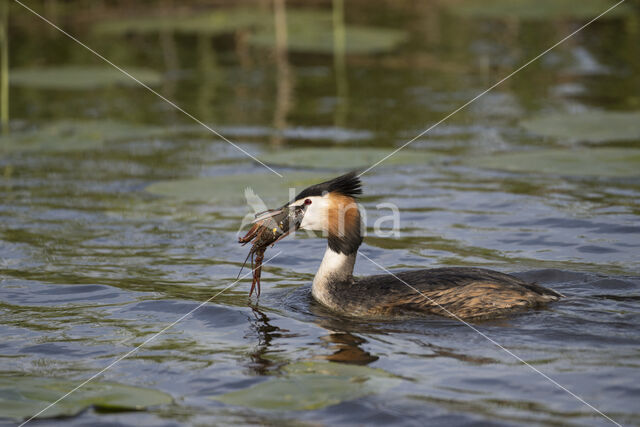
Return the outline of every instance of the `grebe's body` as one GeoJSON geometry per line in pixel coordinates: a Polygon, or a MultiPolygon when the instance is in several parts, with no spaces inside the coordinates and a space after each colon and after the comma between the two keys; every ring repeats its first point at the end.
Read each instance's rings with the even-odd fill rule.
{"type": "Polygon", "coordinates": [[[315,299],[327,307],[344,314],[366,317],[391,317],[426,313],[458,318],[475,319],[495,317],[517,311],[540,306],[558,299],[561,295],[554,291],[537,285],[525,282],[513,276],[486,269],[461,267],[414,270],[358,278],[352,275],[356,254],[346,255],[337,253],[327,248],[322,264],[313,281],[312,294],[315,299]]]}
{"type": "Polygon", "coordinates": [[[300,229],[321,231],[327,235],[328,245],[324,257],[312,284],[312,295],[320,303],[333,310],[349,315],[368,317],[383,317],[422,313],[436,314],[457,318],[488,318],[543,305],[561,298],[561,294],[547,288],[526,282],[510,275],[486,269],[461,267],[415,270],[357,278],[352,275],[358,250],[362,242],[360,214],[355,199],[361,192],[361,184],[356,174],[352,172],[327,182],[310,187],[300,193],[288,206],[306,205],[306,211],[299,225],[300,229]]]}

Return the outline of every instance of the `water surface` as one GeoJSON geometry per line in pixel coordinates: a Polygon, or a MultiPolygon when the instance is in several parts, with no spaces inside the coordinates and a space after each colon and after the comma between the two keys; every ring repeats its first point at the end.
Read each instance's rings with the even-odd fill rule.
{"type": "MultiPolygon", "coordinates": [[[[547,308],[472,326],[621,424],[638,425],[640,318],[640,183],[633,158],[640,136],[629,131],[594,139],[579,128],[572,135],[549,135],[523,125],[524,120],[552,115],[612,111],[636,114],[639,108],[638,13],[630,7],[596,23],[413,143],[411,149],[433,154],[433,161],[416,164],[382,164],[363,176],[368,234],[361,251],[390,270],[471,264],[513,273],[564,293],[567,298],[547,308]],[[620,161],[603,156],[538,172],[526,158],[510,168],[487,167],[486,159],[517,153],[564,149],[577,153],[604,147],[627,158],[620,161]],[[398,206],[401,213],[399,238],[372,235],[374,221],[390,212],[375,207],[386,201],[398,206]]],[[[255,181],[281,182],[277,177],[143,88],[96,82],[78,89],[13,83],[10,94],[12,136],[2,139],[0,191],[0,369],[2,377],[60,378],[80,383],[234,282],[247,251],[235,242],[242,217],[250,211],[241,197],[246,181],[216,187],[215,177],[256,173],[255,181]],[[149,190],[165,182],[179,183],[172,195],[149,190]],[[194,179],[212,180],[202,187],[194,187],[194,179]]],[[[482,424],[607,425],[611,422],[461,322],[433,317],[376,322],[340,318],[312,301],[308,290],[326,242],[303,237],[282,241],[265,256],[279,255],[264,268],[262,297],[249,301],[247,280],[227,290],[102,375],[100,379],[168,392],[174,401],[139,412],[104,413],[89,408],[75,417],[37,421],[42,425],[317,424],[482,424]],[[352,397],[339,394],[340,383],[358,380],[361,371],[330,384],[324,404],[304,410],[266,409],[247,400],[246,406],[221,402],[218,397],[280,379],[306,381],[290,367],[309,361],[366,366],[381,385],[352,397]]],[[[391,151],[587,21],[583,17],[559,12],[548,16],[480,15],[431,2],[370,7],[364,2],[351,2],[342,10],[346,23],[404,32],[399,43],[377,52],[324,51],[252,45],[250,30],[234,29],[215,34],[184,30],[113,33],[97,33],[98,23],[146,12],[51,3],[37,8],[120,66],[147,68],[160,74],[154,88],[258,158],[304,147],[382,149],[391,151]]],[[[101,65],[98,59],[15,4],[10,9],[11,68],[101,65]]],[[[311,171],[328,179],[346,170],[308,160],[302,164],[271,164],[282,176],[311,171]]],[[[376,266],[362,257],[356,264],[356,274],[379,274],[376,266]]],[[[268,200],[273,204],[289,199],[285,186],[268,200]]],[[[328,16],[342,2],[318,4],[328,16]]],[[[260,4],[267,17],[273,18],[271,5],[260,4]]],[[[287,5],[289,18],[299,9],[287,5]]]]}

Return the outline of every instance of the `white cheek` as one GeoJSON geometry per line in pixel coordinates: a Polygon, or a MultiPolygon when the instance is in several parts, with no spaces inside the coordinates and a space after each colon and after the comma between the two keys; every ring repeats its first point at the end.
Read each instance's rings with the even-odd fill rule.
{"type": "Polygon", "coordinates": [[[311,204],[307,206],[300,228],[305,230],[322,231],[326,230],[328,221],[327,215],[328,209],[328,197],[321,197],[317,196],[311,198],[311,204]]]}

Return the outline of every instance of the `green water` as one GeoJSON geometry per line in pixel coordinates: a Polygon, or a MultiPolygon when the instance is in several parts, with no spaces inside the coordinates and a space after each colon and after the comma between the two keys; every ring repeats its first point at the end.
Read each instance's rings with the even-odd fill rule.
{"type": "MultiPolygon", "coordinates": [[[[267,252],[260,300],[249,300],[247,279],[230,288],[248,251],[235,243],[244,216],[252,213],[243,196],[248,185],[271,207],[289,200],[289,184],[299,189],[355,168],[366,169],[615,3],[603,1],[573,2],[489,1],[483,6],[467,1],[372,4],[335,1],[306,6],[266,2],[220,5],[160,2],[118,6],[108,2],[35,2],[27,4],[237,146],[233,146],[15,3],[10,3],[8,19],[10,132],[0,137],[0,414],[8,426],[33,414],[140,345],[147,343],[41,417],[64,416],[37,421],[45,425],[374,424],[500,424],[607,425],[609,421],[460,322],[436,318],[368,322],[336,316],[313,301],[308,289],[326,244],[321,238],[291,237],[267,252]],[[269,165],[282,178],[247,156],[246,152],[269,165]],[[194,309],[192,313],[160,335],[155,335],[194,309]]],[[[640,299],[640,119],[640,33],[638,5],[629,0],[363,175],[367,230],[362,252],[390,270],[471,264],[511,272],[562,292],[568,297],[546,309],[473,326],[619,423],[637,425],[640,299]],[[380,203],[394,203],[400,211],[399,236],[374,235],[374,223],[389,212],[380,203]]],[[[380,274],[376,265],[360,257],[355,274],[380,274]]]]}

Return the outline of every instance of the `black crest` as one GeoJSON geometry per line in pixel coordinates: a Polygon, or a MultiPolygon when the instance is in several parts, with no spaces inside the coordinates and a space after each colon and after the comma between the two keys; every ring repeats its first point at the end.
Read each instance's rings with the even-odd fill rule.
{"type": "Polygon", "coordinates": [[[307,188],[301,192],[295,197],[294,201],[309,197],[317,196],[321,196],[325,193],[335,192],[345,196],[354,197],[354,198],[361,194],[362,194],[361,183],[356,171],[353,171],[346,174],[325,182],[314,185],[307,188]]]}

